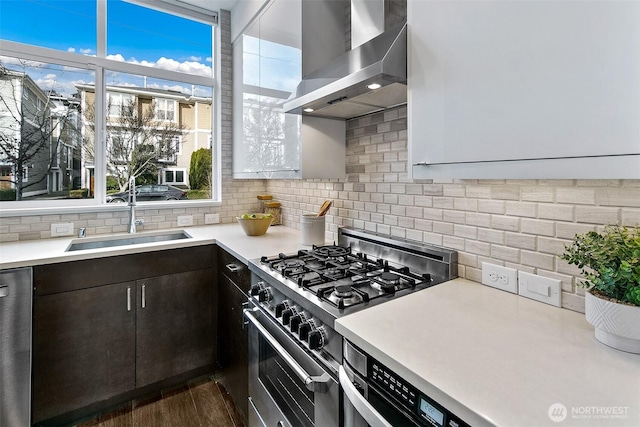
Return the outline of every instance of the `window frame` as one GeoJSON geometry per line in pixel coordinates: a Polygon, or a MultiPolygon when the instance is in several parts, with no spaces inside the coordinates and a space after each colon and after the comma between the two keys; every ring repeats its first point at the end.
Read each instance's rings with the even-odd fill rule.
{"type": "MultiPolygon", "coordinates": [[[[214,149],[213,175],[217,182],[211,199],[173,202],[153,202],[147,206],[158,208],[160,203],[166,208],[192,206],[219,206],[221,202],[221,183],[222,175],[220,158],[221,154],[221,82],[220,27],[207,18],[200,21],[212,24],[212,55],[214,62],[215,75],[207,77],[149,67],[132,63],[113,60],[106,57],[106,1],[96,0],[98,11],[97,15],[98,27],[97,56],[91,56],[0,39],[0,55],[22,59],[49,63],[93,71],[95,78],[96,151],[97,155],[94,163],[95,189],[94,199],[62,200],[52,200],[4,201],[0,203],[0,217],[5,217],[29,214],[35,215],[65,212],[92,212],[106,210],[123,210],[122,206],[106,203],[106,164],[104,152],[106,143],[107,103],[106,76],[107,72],[115,71],[165,80],[176,81],[212,88],[212,137],[214,149]]],[[[186,19],[198,20],[191,17],[182,16],[186,19]]],[[[141,209],[146,208],[143,202],[141,209]]]]}
{"type": "Polygon", "coordinates": [[[155,103],[155,117],[157,121],[164,122],[169,122],[174,123],[178,122],[177,117],[177,101],[172,99],[166,98],[158,97],[154,99],[155,103]],[[166,115],[169,111],[173,113],[170,119],[166,118],[166,115]],[[165,118],[160,118],[159,114],[161,111],[165,113],[165,118]],[[160,108],[160,103],[162,102],[166,108],[160,108]],[[172,107],[172,111],[168,109],[170,103],[172,107]]]}
{"type": "Polygon", "coordinates": [[[122,107],[124,103],[125,98],[127,98],[126,102],[130,102],[132,99],[134,103],[137,102],[135,94],[126,93],[122,92],[118,92],[111,90],[107,90],[106,97],[106,113],[108,118],[115,118],[122,117],[122,107]],[[115,97],[119,97],[119,102],[116,106],[118,107],[116,112],[112,113],[111,108],[115,105],[109,105],[110,100],[115,97]]]}
{"type": "Polygon", "coordinates": [[[187,185],[187,176],[188,176],[186,168],[171,167],[161,168],[161,185],[187,185]],[[176,172],[183,172],[183,181],[175,181],[176,172]],[[172,182],[166,181],[166,172],[172,172],[174,179],[172,182]]]}

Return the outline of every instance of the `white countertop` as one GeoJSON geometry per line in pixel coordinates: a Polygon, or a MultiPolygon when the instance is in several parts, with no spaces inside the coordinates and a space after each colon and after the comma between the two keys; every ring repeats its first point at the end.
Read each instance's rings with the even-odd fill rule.
{"type": "Polygon", "coordinates": [[[336,329],[341,334],[426,394],[474,426],[494,425],[499,426],[640,426],[640,356],[612,349],[595,341],[593,327],[587,323],[583,314],[551,306],[462,279],[457,279],[338,319],[336,329]],[[567,410],[567,418],[561,422],[553,422],[547,413],[553,404],[562,404],[567,410]],[[586,413],[614,411],[623,416],[608,419],[599,414],[587,418],[586,413]]]}
{"type": "MultiPolygon", "coordinates": [[[[94,238],[111,238],[115,236],[130,236],[126,234],[116,234],[92,236],[82,239],[64,237],[0,244],[0,269],[4,269],[112,256],[119,255],[216,243],[244,262],[250,259],[266,255],[276,255],[281,252],[286,253],[294,253],[301,248],[305,248],[301,244],[301,235],[299,230],[280,225],[270,227],[265,235],[259,236],[246,236],[238,223],[190,227],[183,228],[192,238],[179,240],[131,245],[108,248],[64,252],[72,241],[87,241],[94,238]]],[[[136,233],[143,236],[145,231],[136,233]]]]}

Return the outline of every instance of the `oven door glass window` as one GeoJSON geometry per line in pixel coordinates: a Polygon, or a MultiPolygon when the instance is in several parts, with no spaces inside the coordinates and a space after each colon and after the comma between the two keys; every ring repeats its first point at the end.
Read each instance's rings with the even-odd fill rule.
{"type": "Polygon", "coordinates": [[[294,426],[307,427],[313,427],[314,405],[314,393],[308,390],[303,383],[283,359],[265,340],[260,338],[260,355],[258,371],[260,380],[287,419],[294,426]]]}

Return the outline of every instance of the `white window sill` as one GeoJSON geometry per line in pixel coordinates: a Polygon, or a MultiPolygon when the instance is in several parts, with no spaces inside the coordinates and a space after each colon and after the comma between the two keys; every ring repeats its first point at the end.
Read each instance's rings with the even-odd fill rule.
{"type": "MultiPolygon", "coordinates": [[[[0,218],[5,217],[27,216],[50,215],[62,215],[78,213],[93,213],[117,211],[126,211],[130,209],[127,203],[115,203],[109,204],[105,203],[100,205],[96,204],[86,205],[58,206],[52,206],[48,207],[41,204],[37,207],[31,207],[7,209],[5,208],[0,209],[0,218]]],[[[208,207],[215,207],[223,205],[220,201],[206,200],[187,200],[183,201],[151,202],[137,202],[136,207],[136,211],[167,209],[182,209],[208,207]]]]}

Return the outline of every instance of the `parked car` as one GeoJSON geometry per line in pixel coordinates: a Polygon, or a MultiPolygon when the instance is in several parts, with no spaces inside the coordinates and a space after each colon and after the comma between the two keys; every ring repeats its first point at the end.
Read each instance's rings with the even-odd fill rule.
{"type": "MultiPolygon", "coordinates": [[[[136,186],[136,201],[155,201],[178,200],[187,200],[187,191],[170,185],[140,185],[136,186]]],[[[109,203],[123,203],[129,201],[129,192],[127,191],[107,195],[106,200],[109,203]]]]}

